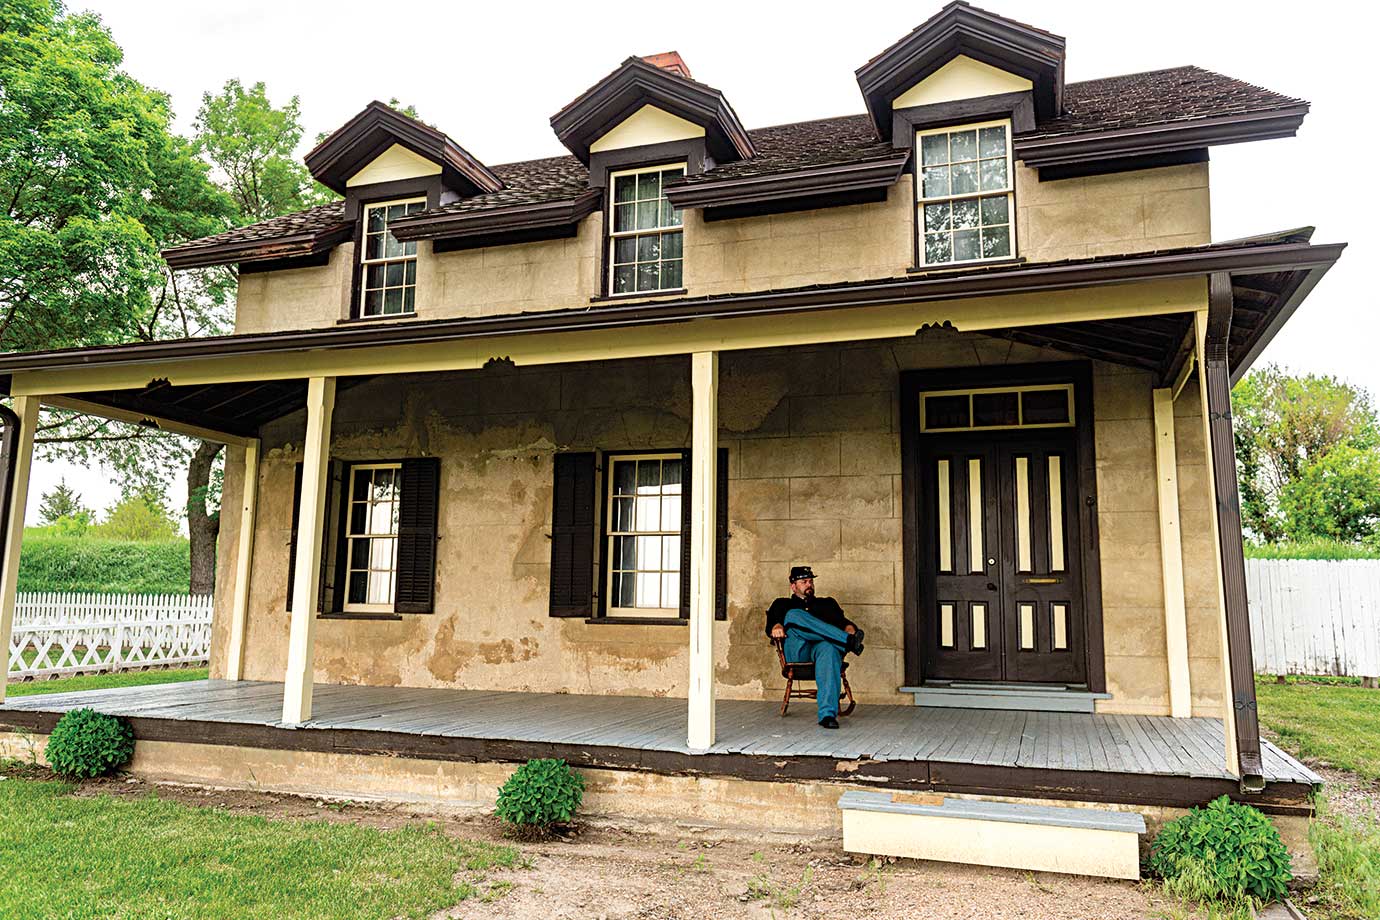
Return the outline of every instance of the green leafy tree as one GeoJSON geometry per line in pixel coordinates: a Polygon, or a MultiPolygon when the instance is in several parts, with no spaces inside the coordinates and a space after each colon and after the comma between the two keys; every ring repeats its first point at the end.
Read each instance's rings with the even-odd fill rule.
{"type": "Polygon", "coordinates": [[[1284,486],[1280,498],[1280,508],[1287,537],[1294,541],[1324,538],[1352,544],[1374,540],[1380,522],[1380,453],[1373,449],[1362,449],[1349,445],[1338,445],[1305,467],[1298,478],[1284,486]]]}
{"type": "Polygon", "coordinates": [[[132,541],[153,541],[174,539],[177,535],[177,525],[168,510],[161,494],[151,489],[143,488],[130,491],[108,510],[106,520],[95,528],[96,535],[109,539],[132,541]]]}
{"type": "Polygon", "coordinates": [[[40,496],[40,520],[45,525],[51,525],[60,519],[90,514],[89,510],[82,504],[80,494],[66,485],[64,478],[51,490],[40,496]]]}
{"type": "Polygon", "coordinates": [[[1367,392],[1327,375],[1290,375],[1276,365],[1270,365],[1251,372],[1235,386],[1232,396],[1235,440],[1244,524],[1255,536],[1267,543],[1279,542],[1302,525],[1287,522],[1280,503],[1287,488],[1300,481],[1305,471],[1338,446],[1349,446],[1363,453],[1375,450],[1380,441],[1375,410],[1367,392]]]}

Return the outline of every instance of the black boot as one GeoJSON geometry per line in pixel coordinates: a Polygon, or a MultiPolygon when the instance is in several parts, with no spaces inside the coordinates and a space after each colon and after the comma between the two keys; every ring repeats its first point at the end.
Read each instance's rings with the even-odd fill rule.
{"type": "Polygon", "coordinates": [[[825,729],[838,729],[840,726],[838,720],[832,716],[826,716],[820,720],[818,724],[825,729]]]}
{"type": "Polygon", "coordinates": [[[861,655],[864,649],[864,632],[861,628],[855,627],[855,632],[849,635],[847,643],[846,650],[856,655],[861,655]]]}

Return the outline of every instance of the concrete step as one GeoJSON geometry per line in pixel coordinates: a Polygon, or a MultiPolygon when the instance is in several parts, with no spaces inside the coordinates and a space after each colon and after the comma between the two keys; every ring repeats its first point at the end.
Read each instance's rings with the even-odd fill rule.
{"type": "Polygon", "coordinates": [[[839,801],[843,822],[843,849],[850,852],[1125,879],[1139,879],[1139,835],[1147,831],[1143,817],[1136,813],[1101,808],[1053,806],[957,799],[943,796],[854,790],[843,793],[839,801]]]}
{"type": "Polygon", "coordinates": [[[899,691],[913,694],[916,705],[924,707],[1093,713],[1097,699],[1111,699],[1111,694],[1090,692],[1085,689],[1052,685],[1039,686],[972,682],[932,682],[917,686],[900,686],[899,691]]]}

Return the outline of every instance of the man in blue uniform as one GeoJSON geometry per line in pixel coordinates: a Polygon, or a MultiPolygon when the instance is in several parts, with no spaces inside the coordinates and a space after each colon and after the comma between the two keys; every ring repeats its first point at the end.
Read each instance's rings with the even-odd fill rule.
{"type": "Polygon", "coordinates": [[[827,729],[839,729],[837,717],[841,683],[843,655],[849,651],[859,656],[863,650],[863,630],[847,618],[836,601],[830,597],[816,597],[814,590],[814,573],[809,566],[795,566],[790,569],[791,595],[775,599],[767,611],[766,632],[771,639],[784,639],[784,653],[788,662],[814,661],[819,725],[827,729]]]}

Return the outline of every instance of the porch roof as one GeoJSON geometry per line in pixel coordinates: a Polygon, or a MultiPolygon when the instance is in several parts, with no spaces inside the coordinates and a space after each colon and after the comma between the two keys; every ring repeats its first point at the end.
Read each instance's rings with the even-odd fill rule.
{"type": "MultiPolygon", "coordinates": [[[[13,374],[70,369],[138,369],[144,387],[80,392],[80,407],[93,411],[103,407],[136,423],[144,416],[249,437],[265,422],[302,407],[307,390],[303,379],[272,379],[175,385],[160,375],[160,364],[216,361],[229,357],[280,357],[341,349],[363,350],[469,340],[502,341],[514,336],[659,326],[700,320],[774,316],[790,317],[835,311],[1206,276],[1219,272],[1231,275],[1234,298],[1230,353],[1233,378],[1242,375],[1311,289],[1339,257],[1346,244],[1311,244],[1312,227],[1203,246],[1032,264],[1016,262],[849,283],[638,302],[597,302],[584,309],[402,322],[349,321],[332,328],[231,335],[0,355],[0,390],[11,392],[13,374]]],[[[1157,316],[1038,324],[983,332],[1166,374],[1175,367],[1192,317],[1173,313],[1157,316]]]]}

